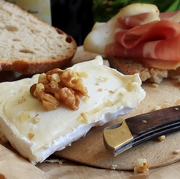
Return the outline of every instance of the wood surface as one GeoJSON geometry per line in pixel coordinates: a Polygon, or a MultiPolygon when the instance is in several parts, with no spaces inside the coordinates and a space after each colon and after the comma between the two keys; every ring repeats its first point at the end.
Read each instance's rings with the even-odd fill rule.
{"type": "Polygon", "coordinates": [[[121,116],[113,121],[104,126],[100,127],[96,127],[92,129],[88,132],[86,136],[73,143],[72,146],[68,147],[61,151],[55,153],[55,155],[83,164],[100,168],[122,170],[133,170],[136,165],[137,160],[140,158],[146,158],[148,162],[150,168],[156,168],[162,166],[168,165],[176,162],[180,160],[180,154],[173,154],[173,151],[180,149],[180,132],[176,132],[166,135],[166,139],[162,141],[154,140],[149,141],[131,149],[115,157],[111,154],[107,152],[104,146],[103,141],[103,129],[107,126],[122,122],[123,119],[140,114],[144,113],[149,112],[159,107],[163,108],[178,105],[180,104],[180,82],[169,80],[165,80],[157,87],[153,87],[152,83],[144,83],[142,87],[143,87],[146,92],[146,97],[136,109],[127,115],[121,116]]]}
{"type": "Polygon", "coordinates": [[[8,145],[7,144],[5,148],[4,146],[0,144],[0,179],[34,179],[52,179],[41,170],[19,155],[19,154],[12,152],[12,150],[7,149],[8,145]],[[6,178],[2,178],[3,175],[6,178]]]}

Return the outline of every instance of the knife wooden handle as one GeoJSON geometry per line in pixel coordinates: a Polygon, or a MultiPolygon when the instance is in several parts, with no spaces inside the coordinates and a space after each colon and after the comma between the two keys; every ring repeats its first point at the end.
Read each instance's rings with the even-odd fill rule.
{"type": "Polygon", "coordinates": [[[155,131],[155,129],[166,127],[177,122],[180,122],[180,106],[173,106],[175,107],[166,108],[143,114],[139,115],[126,119],[126,122],[132,134],[135,138],[138,136],[142,135],[144,133],[148,133],[148,131],[155,131]]]}
{"type": "Polygon", "coordinates": [[[170,107],[147,113],[138,115],[130,118],[125,119],[122,124],[118,124],[113,126],[106,127],[104,131],[104,142],[106,149],[115,155],[115,156],[130,148],[138,145],[149,140],[159,136],[180,130],[180,106],[173,106],[175,107],[170,107]]]}

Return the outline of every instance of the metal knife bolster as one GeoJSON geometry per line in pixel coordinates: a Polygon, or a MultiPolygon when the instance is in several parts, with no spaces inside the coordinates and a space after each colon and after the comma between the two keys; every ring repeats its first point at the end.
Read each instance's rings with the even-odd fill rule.
{"type": "Polygon", "coordinates": [[[180,106],[173,106],[175,107],[171,107],[162,109],[147,113],[139,115],[126,119],[121,123],[123,124],[117,124],[113,126],[110,126],[104,129],[104,134],[103,136],[104,142],[106,149],[115,155],[117,155],[130,148],[134,146],[136,146],[144,142],[159,136],[172,132],[177,131],[180,127],[180,106]]]}

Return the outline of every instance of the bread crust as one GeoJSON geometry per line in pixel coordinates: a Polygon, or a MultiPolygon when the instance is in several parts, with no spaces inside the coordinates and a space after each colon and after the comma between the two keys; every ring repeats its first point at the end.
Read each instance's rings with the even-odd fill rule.
{"type": "MultiPolygon", "coordinates": [[[[24,38],[28,38],[21,42],[11,42],[13,43],[9,48],[9,53],[5,52],[2,56],[0,51],[0,71],[16,71],[23,74],[32,74],[45,72],[54,68],[63,68],[69,65],[77,49],[77,45],[75,41],[72,37],[61,30],[51,26],[47,24],[31,14],[23,10],[19,7],[13,4],[3,1],[5,0],[0,0],[0,8],[4,13],[8,12],[7,13],[14,17],[17,16],[24,16],[25,20],[27,20],[29,24],[25,24],[22,29],[17,30],[21,30],[25,28],[31,27],[31,22],[42,28],[37,30],[35,26],[32,28],[34,31],[39,30],[38,34],[32,33],[34,37],[34,43],[31,39],[31,35],[27,34],[24,38]],[[33,46],[37,46],[40,41],[39,48],[43,49],[40,55],[38,57],[38,50],[36,51],[33,46]],[[41,34],[41,29],[43,34],[45,31],[44,35],[45,43],[42,43],[42,38],[36,42],[36,38],[38,39],[41,34]],[[13,50],[11,46],[17,47],[19,44],[20,48],[17,48],[17,54],[13,54],[13,50]],[[55,37],[55,43],[51,42],[51,37],[55,37]],[[48,32],[51,36],[49,37],[47,36],[48,32]],[[18,52],[21,55],[23,56],[18,56],[18,52]],[[32,45],[29,44],[31,40],[32,45]],[[17,46],[13,45],[17,43],[17,46]],[[46,52],[52,50],[52,52],[46,52]],[[8,57],[5,56],[6,53],[8,57]],[[25,48],[23,49],[23,45],[25,48]],[[10,56],[10,52],[12,55],[10,56]],[[46,44],[47,41],[47,46],[46,44]],[[27,47],[27,52],[26,50],[27,47]],[[21,54],[20,53],[21,49],[21,54]]],[[[5,31],[8,31],[6,23],[3,27],[5,31]]],[[[22,26],[22,24],[19,25],[16,21],[17,27],[22,26]]],[[[11,28],[9,33],[13,33],[11,28]]],[[[18,38],[15,34],[13,38],[18,38]]],[[[11,25],[10,28],[15,26],[11,25]]],[[[5,45],[9,45],[7,41],[8,44],[4,43],[5,45]]],[[[7,39],[10,41],[13,39],[7,39]]],[[[2,16],[1,11],[0,16],[1,18],[1,14],[2,16]]],[[[0,40],[1,42],[1,35],[0,40]]]]}

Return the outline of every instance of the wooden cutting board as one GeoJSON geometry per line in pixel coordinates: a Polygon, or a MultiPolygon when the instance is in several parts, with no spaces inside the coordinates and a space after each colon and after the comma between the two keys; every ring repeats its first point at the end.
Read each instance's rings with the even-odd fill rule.
{"type": "MultiPolygon", "coordinates": [[[[147,94],[145,99],[142,102],[136,109],[127,115],[119,117],[119,118],[101,127],[96,127],[92,129],[88,132],[86,136],[73,143],[71,147],[68,147],[60,152],[56,152],[55,155],[90,166],[109,169],[126,170],[132,170],[136,165],[137,159],[142,158],[146,158],[149,164],[150,168],[154,168],[170,164],[180,160],[180,154],[175,155],[171,153],[176,149],[180,149],[180,132],[178,132],[167,135],[165,140],[161,142],[155,140],[149,141],[141,145],[131,149],[115,157],[106,151],[103,142],[103,130],[106,126],[115,124],[120,122],[124,119],[133,116],[143,113],[151,111],[157,106],[166,107],[176,105],[180,105],[180,82],[174,82],[169,80],[165,80],[156,88],[154,88],[151,83],[144,83],[142,87],[144,88],[147,94]]],[[[77,52],[72,62],[74,64],[82,61],[89,60],[93,59],[97,54],[87,53],[89,52],[84,52],[82,47],[78,47],[77,52]]],[[[24,77],[19,74],[12,72],[0,72],[0,82],[7,81],[13,81],[24,77]]],[[[9,145],[2,144],[8,148],[14,151],[14,149],[9,145]]]]}
{"type": "Polygon", "coordinates": [[[154,168],[167,165],[175,162],[180,160],[180,154],[173,154],[173,150],[180,150],[180,132],[177,132],[166,135],[166,139],[160,142],[157,140],[152,140],[131,149],[115,157],[111,154],[107,152],[104,146],[103,141],[103,130],[106,126],[121,122],[123,119],[143,113],[151,111],[158,106],[162,107],[162,108],[180,104],[180,82],[174,82],[169,80],[165,80],[157,87],[153,87],[151,83],[144,83],[142,87],[144,88],[147,94],[145,98],[137,108],[132,112],[127,115],[120,117],[112,122],[109,123],[105,126],[100,127],[96,127],[90,130],[86,136],[73,143],[71,147],[68,147],[60,152],[56,152],[55,155],[87,165],[101,168],[123,170],[132,170],[136,165],[137,159],[142,158],[146,158],[149,164],[149,168],[154,168]]]}

